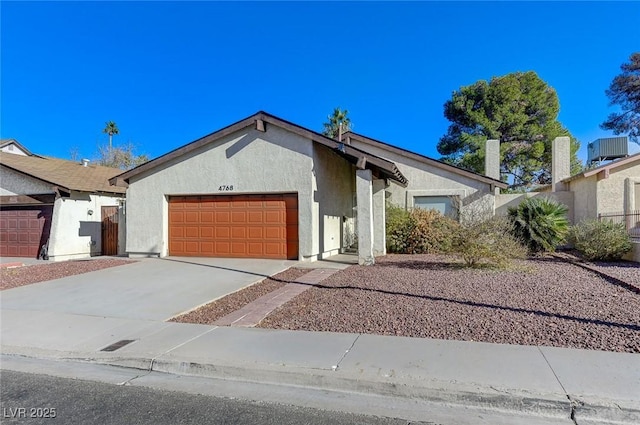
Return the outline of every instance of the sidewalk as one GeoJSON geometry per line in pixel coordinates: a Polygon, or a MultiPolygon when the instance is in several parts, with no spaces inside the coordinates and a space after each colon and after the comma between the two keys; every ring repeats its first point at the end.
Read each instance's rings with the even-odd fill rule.
{"type": "Polygon", "coordinates": [[[601,352],[597,351],[367,335],[223,327],[90,316],[50,312],[2,310],[2,353],[6,356],[20,356],[97,363],[186,375],[327,389],[427,400],[443,404],[496,409],[555,418],[574,418],[576,423],[640,423],[640,356],[636,354],[601,352]],[[131,342],[112,352],[100,351],[123,340],[131,342]]]}

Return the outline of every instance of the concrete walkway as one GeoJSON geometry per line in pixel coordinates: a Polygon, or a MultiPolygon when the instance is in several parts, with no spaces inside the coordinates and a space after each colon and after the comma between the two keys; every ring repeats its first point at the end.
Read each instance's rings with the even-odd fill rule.
{"type": "Polygon", "coordinates": [[[105,364],[184,375],[298,386],[430,401],[450,405],[485,408],[566,420],[566,424],[640,423],[640,356],[636,354],[601,352],[597,351],[354,334],[257,329],[253,328],[224,327],[100,317],[68,314],[9,311],[2,311],[2,351],[4,360],[19,356],[105,364]],[[130,342],[112,352],[101,351],[122,340],[130,342]],[[572,414],[577,422],[569,419],[572,414]]]}
{"type": "Polygon", "coordinates": [[[254,327],[268,315],[277,308],[281,306],[293,298],[335,273],[337,269],[316,269],[302,276],[295,281],[287,284],[283,287],[262,296],[238,310],[223,317],[217,320],[213,325],[221,326],[254,327]]]}
{"type": "MultiPolygon", "coordinates": [[[[101,285],[93,283],[92,273],[0,292],[2,303],[0,326],[2,361],[3,369],[18,359],[31,358],[52,360],[72,370],[79,363],[104,364],[140,370],[244,382],[272,384],[340,392],[346,398],[366,394],[418,402],[427,401],[460,409],[479,408],[505,412],[514,416],[531,415],[543,419],[542,423],[577,424],[640,424],[640,355],[548,347],[524,346],[343,333],[274,330],[239,327],[225,327],[165,322],[177,310],[193,307],[203,300],[209,301],[211,283],[212,276],[238,269],[239,263],[193,264],[186,259],[150,260],[105,270],[101,285]],[[120,282],[124,274],[149,279],[151,272],[151,282],[120,282]],[[83,277],[82,285],[72,285],[70,280],[83,277]],[[150,267],[145,274],[138,267],[150,267]],[[136,313],[141,303],[143,315],[136,313]],[[115,351],[103,351],[111,346],[115,351]]],[[[240,272],[258,281],[264,278],[259,269],[240,272]]],[[[322,277],[334,270],[327,269],[316,272],[322,277]]],[[[289,264],[274,265],[275,272],[289,264]]]]}

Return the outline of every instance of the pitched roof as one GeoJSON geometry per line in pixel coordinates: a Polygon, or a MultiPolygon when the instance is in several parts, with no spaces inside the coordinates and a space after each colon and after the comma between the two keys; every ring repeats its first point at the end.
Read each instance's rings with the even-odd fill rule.
{"type": "Polygon", "coordinates": [[[126,188],[122,187],[111,186],[108,180],[122,172],[120,169],[95,165],[84,166],[80,163],[56,158],[18,155],[0,152],[0,165],[58,187],[67,192],[71,190],[87,192],[125,193],[126,188]]]}
{"type": "Polygon", "coordinates": [[[351,139],[356,140],[369,145],[387,150],[397,154],[429,165],[438,168],[466,177],[474,179],[501,188],[507,188],[508,184],[499,180],[471,171],[419,154],[372,138],[349,131],[343,134],[343,139],[350,143],[351,139]]]}
{"type": "Polygon", "coordinates": [[[127,181],[133,177],[208,144],[212,143],[224,137],[247,127],[263,125],[267,123],[289,131],[327,147],[350,162],[361,168],[371,169],[377,171],[384,177],[392,180],[405,187],[408,181],[405,176],[401,173],[393,162],[327,137],[321,134],[262,111],[255,114],[181,147],[110,179],[111,184],[116,184],[120,180],[127,181]]]}
{"type": "Polygon", "coordinates": [[[13,144],[15,145],[27,155],[32,155],[32,153],[16,140],[14,139],[0,139],[0,149],[4,148],[6,146],[13,144]]]}
{"type": "Polygon", "coordinates": [[[613,170],[624,165],[631,164],[635,162],[640,162],[640,152],[632,155],[612,161],[595,168],[587,170],[583,172],[574,175],[563,180],[563,182],[568,182],[583,178],[592,176],[602,172],[608,173],[613,170]]]}

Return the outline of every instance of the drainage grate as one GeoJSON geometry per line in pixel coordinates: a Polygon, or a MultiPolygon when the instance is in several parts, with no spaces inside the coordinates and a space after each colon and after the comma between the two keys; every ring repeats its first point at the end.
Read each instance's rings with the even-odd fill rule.
{"type": "Polygon", "coordinates": [[[117,350],[135,341],[136,340],[121,340],[119,341],[114,343],[100,350],[100,351],[107,352],[112,352],[117,350]]]}

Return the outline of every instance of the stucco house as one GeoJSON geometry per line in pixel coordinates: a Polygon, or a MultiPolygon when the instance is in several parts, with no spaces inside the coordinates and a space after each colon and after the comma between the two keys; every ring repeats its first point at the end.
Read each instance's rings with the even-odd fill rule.
{"type": "Polygon", "coordinates": [[[11,153],[19,155],[32,155],[32,153],[28,150],[15,139],[0,139],[0,152],[4,152],[11,153]]]}
{"type": "Polygon", "coordinates": [[[634,211],[640,210],[640,153],[612,161],[562,180],[564,189],[574,193],[574,221],[578,222],[586,218],[596,218],[601,215],[616,214],[629,214],[634,211]]]}
{"type": "Polygon", "coordinates": [[[312,261],[340,253],[356,241],[360,264],[373,264],[375,256],[385,254],[385,204],[389,199],[403,205],[409,200],[410,206],[442,203],[445,197],[456,196],[467,202],[493,196],[493,187],[506,187],[502,182],[464,171],[407,151],[394,151],[392,147],[352,133],[338,141],[264,112],[259,112],[111,179],[112,184],[127,185],[127,251],[130,256],[207,256],[276,258],[312,261]]]}
{"type": "Polygon", "coordinates": [[[126,188],[110,185],[108,180],[123,171],[113,168],[91,165],[87,161],[77,162],[34,155],[13,140],[14,148],[0,151],[0,255],[4,257],[46,257],[54,261],[82,258],[97,255],[114,255],[124,253],[124,217],[122,209],[126,188]]]}

